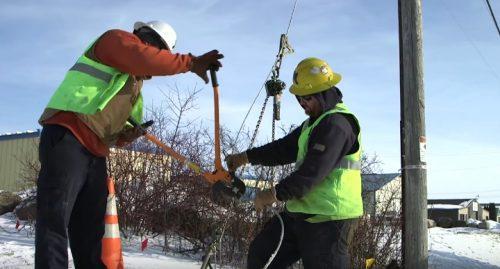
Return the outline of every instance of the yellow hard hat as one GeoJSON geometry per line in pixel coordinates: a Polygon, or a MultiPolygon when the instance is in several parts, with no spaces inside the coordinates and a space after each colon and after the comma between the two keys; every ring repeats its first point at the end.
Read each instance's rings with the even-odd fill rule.
{"type": "Polygon", "coordinates": [[[299,63],[295,69],[293,77],[293,83],[290,88],[290,92],[295,95],[302,96],[318,93],[329,89],[337,84],[341,79],[341,75],[332,71],[332,70],[326,61],[316,58],[311,57],[303,60],[299,63]]]}

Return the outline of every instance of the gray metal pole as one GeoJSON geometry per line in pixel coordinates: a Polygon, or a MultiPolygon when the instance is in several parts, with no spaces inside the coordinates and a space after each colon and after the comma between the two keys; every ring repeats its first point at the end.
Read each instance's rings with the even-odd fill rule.
{"type": "Polygon", "coordinates": [[[425,108],[423,82],[422,27],[421,0],[398,0],[399,10],[400,71],[401,109],[401,148],[403,207],[403,239],[402,248],[404,269],[417,269],[428,268],[427,217],[427,184],[425,151],[426,147],[425,126],[425,108]]]}

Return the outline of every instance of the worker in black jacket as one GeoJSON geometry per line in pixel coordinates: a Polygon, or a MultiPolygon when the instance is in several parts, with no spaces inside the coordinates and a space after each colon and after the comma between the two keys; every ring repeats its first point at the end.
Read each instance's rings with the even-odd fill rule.
{"type": "MultiPolygon", "coordinates": [[[[258,211],[278,201],[286,202],[285,210],[280,214],[285,224],[285,234],[281,247],[269,268],[286,268],[301,258],[305,268],[349,268],[348,244],[350,231],[363,212],[361,189],[360,158],[361,154],[360,135],[360,127],[356,118],[347,108],[342,101],[342,94],[336,86],[342,77],[333,71],[325,61],[315,58],[307,58],[300,62],[294,71],[294,81],[289,91],[295,95],[299,103],[309,117],[301,126],[277,141],[230,156],[225,159],[229,169],[233,171],[242,165],[246,164],[271,166],[288,164],[295,162],[295,171],[280,181],[275,187],[257,193],[254,203],[258,211]]],[[[267,262],[279,243],[281,225],[275,216],[266,225],[251,243],[247,263],[249,269],[262,268],[267,262]]]]}

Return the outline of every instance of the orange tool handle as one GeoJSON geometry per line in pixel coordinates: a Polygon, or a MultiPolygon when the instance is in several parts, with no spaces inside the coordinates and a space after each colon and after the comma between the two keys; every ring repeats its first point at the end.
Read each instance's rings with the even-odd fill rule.
{"type": "Polygon", "coordinates": [[[215,167],[216,171],[222,170],[225,171],[225,170],[222,165],[221,156],[220,136],[219,113],[219,94],[218,83],[217,79],[216,72],[212,67],[210,71],[211,80],[214,92],[214,134],[215,150],[214,148],[215,154],[215,167]]]}
{"type": "Polygon", "coordinates": [[[190,168],[198,174],[201,174],[202,172],[200,167],[194,163],[190,161],[185,157],[166,145],[157,138],[154,136],[148,133],[147,132],[144,136],[149,140],[161,148],[169,155],[182,162],[186,164],[186,166],[190,168]]]}
{"type": "Polygon", "coordinates": [[[214,121],[215,161],[215,171],[211,173],[203,171],[199,165],[191,161],[168,146],[152,135],[146,132],[146,130],[133,119],[129,117],[129,122],[135,127],[142,128],[145,137],[156,145],[164,150],[167,154],[180,161],[185,165],[196,173],[201,175],[210,183],[214,183],[221,180],[228,183],[231,182],[232,178],[228,171],[226,171],[222,165],[221,156],[220,136],[219,113],[219,92],[216,72],[212,67],[210,70],[211,80],[214,92],[214,121]]]}
{"type": "Polygon", "coordinates": [[[162,142],[154,136],[148,133],[147,132],[144,136],[150,141],[157,145],[159,147],[163,149],[167,154],[180,161],[185,165],[196,173],[202,175],[208,182],[212,184],[220,180],[227,182],[230,182],[231,178],[230,174],[227,171],[223,170],[216,169],[216,171],[212,173],[208,172],[202,170],[200,166],[193,162],[188,159],[171,148],[162,142]]]}

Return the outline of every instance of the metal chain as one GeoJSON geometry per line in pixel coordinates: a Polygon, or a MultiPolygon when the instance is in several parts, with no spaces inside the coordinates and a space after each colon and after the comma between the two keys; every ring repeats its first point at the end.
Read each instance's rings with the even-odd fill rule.
{"type": "MultiPolygon", "coordinates": [[[[280,38],[279,52],[277,54],[275,62],[272,69],[272,79],[278,79],[282,61],[284,55],[290,54],[294,52],[293,48],[292,48],[288,42],[287,34],[282,34],[280,38]]],[[[266,107],[268,100],[270,96],[267,95],[263,105],[254,131],[248,149],[252,148],[255,142],[256,138],[266,107]]],[[[276,120],[275,116],[277,111],[275,105],[273,105],[272,134],[272,141],[275,141],[275,130],[276,120]]],[[[274,167],[271,169],[271,173],[270,177],[274,182],[275,173],[276,169],[274,167]]],[[[255,180],[254,188],[257,188],[262,180],[255,180]]],[[[243,168],[242,173],[245,174],[245,168],[243,168]]],[[[276,96],[273,97],[276,98],[276,96]]]]}
{"type": "MultiPolygon", "coordinates": [[[[295,0],[293,8],[287,28],[286,33],[281,35],[278,55],[271,70],[267,76],[266,82],[272,72],[272,78],[278,78],[283,56],[294,52],[288,41],[288,34],[296,8],[298,0],[295,0]]],[[[269,94],[265,99],[260,112],[258,120],[249,145],[248,149],[252,148],[257,136],[258,131],[260,127],[269,97],[269,94]]],[[[210,245],[207,259],[202,266],[202,269],[212,265],[210,265],[210,255],[211,250],[215,250],[215,244],[222,245],[222,238],[228,223],[230,217],[225,219],[220,237],[210,245]]],[[[274,258],[280,248],[283,238],[284,229],[283,222],[278,214],[273,211],[275,215],[279,218],[282,226],[281,237],[278,246],[272,256],[268,261],[264,268],[267,268],[274,258]]],[[[234,143],[238,140],[239,135],[250,112],[255,102],[265,85],[265,82],[254,100],[244,119],[242,124],[236,136],[234,143]]],[[[276,140],[275,139],[275,106],[273,105],[272,134],[272,141],[276,140]]],[[[272,180],[274,180],[275,174],[275,169],[273,166],[271,173],[272,180]]],[[[259,181],[257,179],[254,187],[257,187],[259,181]]],[[[244,174],[245,167],[243,167],[242,174],[244,174]]]]}
{"type": "MultiPolygon", "coordinates": [[[[252,148],[254,143],[255,143],[256,137],[265,112],[266,106],[269,99],[269,96],[266,96],[262,107],[260,112],[259,117],[257,122],[256,127],[253,133],[252,138],[249,145],[248,149],[250,149],[252,148]]],[[[240,172],[244,175],[246,171],[247,166],[242,168],[242,172],[240,172]]],[[[258,186],[259,181],[257,180],[256,179],[254,187],[257,188],[258,186]]]]}
{"type": "MultiPolygon", "coordinates": [[[[281,66],[282,60],[285,55],[295,52],[289,43],[287,34],[281,34],[280,41],[279,50],[274,63],[269,73],[266,78],[266,82],[270,77],[273,79],[279,78],[279,73],[281,66]]],[[[236,145],[239,136],[242,130],[246,120],[255,102],[260,94],[262,90],[265,86],[266,83],[265,81],[257,95],[254,99],[251,106],[248,111],[237,133],[235,140],[232,145],[232,146],[236,145]]],[[[262,116],[264,112],[269,96],[267,96],[264,103],[263,107],[260,113],[259,121],[257,124],[256,129],[252,138],[252,140],[248,148],[249,150],[255,141],[256,134],[258,130],[262,116]]],[[[295,10],[296,5],[297,1],[295,1],[294,7],[292,13],[292,17],[295,10]]],[[[290,26],[291,18],[289,24],[287,31],[287,33],[290,26]]]]}
{"type": "MultiPolygon", "coordinates": [[[[272,122],[272,140],[274,143],[275,139],[275,129],[276,121],[273,117],[272,122]]],[[[273,106],[273,110],[274,110],[275,109],[273,106]]],[[[273,111],[273,115],[275,112],[273,111]]]]}
{"type": "Polygon", "coordinates": [[[261,109],[258,120],[256,126],[256,127],[253,133],[252,138],[249,145],[248,149],[251,149],[256,139],[257,134],[261,124],[266,107],[267,103],[269,99],[269,96],[266,96],[266,98],[261,109]]]}
{"type": "Polygon", "coordinates": [[[280,42],[278,54],[277,53],[275,64],[274,63],[272,74],[273,72],[273,78],[278,78],[279,76],[279,72],[281,67],[283,56],[293,53],[294,51],[288,41],[288,37],[286,34],[282,34],[280,38],[280,42]]]}
{"type": "MultiPolygon", "coordinates": [[[[275,141],[276,131],[276,123],[277,119],[274,117],[273,116],[272,122],[272,139],[273,143],[275,141]]],[[[271,181],[275,181],[276,170],[277,170],[275,166],[272,167],[271,176],[271,181]]],[[[273,106],[273,114],[274,115],[276,115],[276,107],[277,106],[273,106]]],[[[276,96],[273,98],[277,98],[276,96]]],[[[272,188],[272,185],[271,186],[272,188]]]]}

